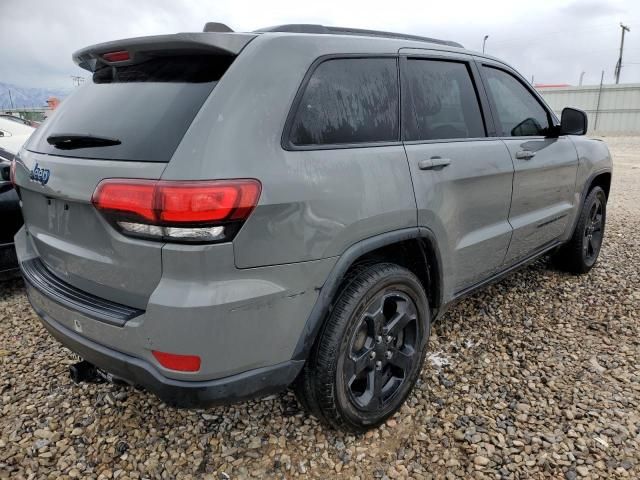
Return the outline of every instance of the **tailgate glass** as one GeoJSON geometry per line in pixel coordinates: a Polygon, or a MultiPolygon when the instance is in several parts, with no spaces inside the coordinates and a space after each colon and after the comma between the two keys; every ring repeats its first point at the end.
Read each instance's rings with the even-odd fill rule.
{"type": "Polygon", "coordinates": [[[168,162],[198,111],[230,64],[234,57],[221,55],[186,54],[152,57],[138,63],[120,66],[106,65],[94,72],[92,78],[65,100],[50,119],[34,134],[26,147],[30,151],[70,157],[97,159],[157,162],[168,162]],[[65,135],[107,138],[118,141],[103,145],[78,143],[70,148],[50,143],[52,138],[65,135]]]}

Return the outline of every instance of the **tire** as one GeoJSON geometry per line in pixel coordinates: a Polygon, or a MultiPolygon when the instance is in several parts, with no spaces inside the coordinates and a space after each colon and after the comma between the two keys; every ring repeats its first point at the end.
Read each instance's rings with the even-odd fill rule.
{"type": "Polygon", "coordinates": [[[425,292],[418,278],[408,270],[392,263],[379,263],[358,268],[347,278],[332,310],[323,327],[301,374],[293,386],[301,405],[328,426],[341,430],[358,433],[381,424],[401,407],[416,381],[422,368],[430,331],[430,310],[425,292]]]}
{"type": "Polygon", "coordinates": [[[559,268],[570,273],[581,274],[589,272],[596,262],[603,242],[606,222],[606,205],[607,199],[604,191],[601,187],[597,186],[590,191],[585,200],[572,237],[555,255],[555,262],[559,268]]]}

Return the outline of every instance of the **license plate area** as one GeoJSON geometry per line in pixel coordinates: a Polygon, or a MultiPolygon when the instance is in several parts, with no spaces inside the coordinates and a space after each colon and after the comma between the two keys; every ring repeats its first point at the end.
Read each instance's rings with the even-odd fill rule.
{"type": "Polygon", "coordinates": [[[62,236],[67,236],[70,232],[70,223],[72,208],[69,202],[63,200],[50,197],[45,197],[47,213],[47,230],[52,234],[62,236]]]}

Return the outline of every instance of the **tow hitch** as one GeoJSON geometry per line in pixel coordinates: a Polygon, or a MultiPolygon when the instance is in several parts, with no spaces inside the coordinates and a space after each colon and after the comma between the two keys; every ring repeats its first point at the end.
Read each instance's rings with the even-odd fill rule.
{"type": "Polygon", "coordinates": [[[95,383],[99,382],[103,379],[99,374],[95,366],[86,360],[83,360],[70,366],[69,369],[70,378],[76,383],[80,383],[84,382],[91,383],[95,383]]]}
{"type": "Polygon", "coordinates": [[[106,382],[123,386],[131,386],[132,384],[126,380],[98,368],[91,363],[85,360],[82,360],[69,367],[69,373],[70,377],[76,384],[83,383],[99,383],[106,382]]]}

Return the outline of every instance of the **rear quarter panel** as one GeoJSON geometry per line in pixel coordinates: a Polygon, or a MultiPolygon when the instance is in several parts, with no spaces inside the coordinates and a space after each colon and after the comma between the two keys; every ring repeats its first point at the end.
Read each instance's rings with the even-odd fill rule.
{"type": "Polygon", "coordinates": [[[241,268],[314,260],[339,255],[356,241],[381,233],[416,225],[416,205],[407,161],[403,145],[380,147],[306,151],[287,151],[281,147],[281,138],[287,116],[303,78],[314,61],[322,55],[341,53],[367,53],[394,54],[399,47],[392,42],[361,42],[327,37],[292,36],[262,36],[251,42],[231,66],[197,116],[163,175],[163,179],[195,179],[256,178],[262,182],[263,189],[259,204],[234,241],[235,263],[241,268]]]}
{"type": "Polygon", "coordinates": [[[608,172],[612,172],[612,159],[607,145],[604,141],[583,136],[570,136],[576,149],[579,163],[578,167],[574,197],[574,205],[577,207],[574,209],[572,222],[568,222],[571,228],[565,234],[566,239],[570,238],[573,233],[573,227],[574,226],[591,182],[599,174],[608,172]]]}
{"type": "Polygon", "coordinates": [[[612,170],[612,160],[610,152],[607,145],[604,141],[583,136],[570,136],[575,146],[578,155],[579,163],[576,186],[578,192],[582,192],[588,185],[588,181],[593,174],[612,170]]]}

